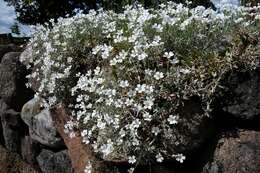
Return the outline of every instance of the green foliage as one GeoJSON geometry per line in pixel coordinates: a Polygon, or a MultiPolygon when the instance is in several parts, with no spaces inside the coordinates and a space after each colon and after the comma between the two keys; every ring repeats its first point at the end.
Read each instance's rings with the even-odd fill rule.
{"type": "Polygon", "coordinates": [[[22,34],[21,33],[19,27],[18,22],[16,22],[9,28],[11,29],[11,33],[18,35],[22,34]]]}

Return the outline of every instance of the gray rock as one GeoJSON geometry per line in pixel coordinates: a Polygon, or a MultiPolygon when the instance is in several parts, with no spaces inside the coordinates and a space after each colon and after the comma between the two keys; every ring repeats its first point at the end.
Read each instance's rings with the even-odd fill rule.
{"type": "Polygon", "coordinates": [[[31,136],[26,136],[21,139],[21,155],[23,159],[24,160],[31,165],[34,165],[32,166],[36,167],[38,166],[36,158],[39,155],[40,151],[40,147],[37,142],[33,141],[30,137],[31,136]]]}
{"type": "Polygon", "coordinates": [[[55,127],[54,122],[50,114],[50,113],[49,109],[40,110],[41,100],[38,98],[34,98],[25,104],[22,109],[21,116],[24,122],[28,125],[29,129],[30,137],[34,140],[35,140],[44,145],[51,147],[58,148],[64,145],[63,141],[58,134],[58,133],[55,127]]]}
{"type": "Polygon", "coordinates": [[[210,138],[213,133],[215,129],[211,119],[204,115],[202,109],[200,100],[196,98],[191,98],[193,99],[187,100],[184,104],[184,106],[179,109],[180,115],[181,118],[176,126],[176,128],[173,128],[173,138],[169,138],[166,142],[165,140],[165,145],[168,146],[170,151],[175,151],[176,153],[180,153],[187,154],[191,152],[196,151],[206,140],[210,138]]]}
{"type": "Polygon", "coordinates": [[[25,66],[20,63],[19,58],[20,52],[10,52],[6,54],[5,54],[1,62],[0,67],[0,96],[6,103],[9,106],[16,111],[19,112],[26,101],[27,101],[32,97],[33,93],[30,89],[27,89],[25,85],[26,81],[27,70],[26,70],[25,66]]]}
{"type": "MultiPolygon", "coordinates": [[[[4,141],[3,132],[2,124],[0,123],[0,145],[4,145],[4,141]]],[[[1,122],[1,116],[0,118],[0,122],[1,122]]]]}
{"type": "Polygon", "coordinates": [[[218,145],[215,151],[212,162],[207,164],[204,168],[203,173],[260,173],[260,132],[254,131],[238,131],[237,134],[230,134],[229,136],[223,137],[220,141],[219,139],[218,145]]]}
{"type": "Polygon", "coordinates": [[[8,150],[14,152],[19,153],[20,151],[20,136],[19,132],[21,120],[20,118],[20,114],[11,109],[8,109],[7,105],[2,101],[4,100],[0,100],[0,104],[1,110],[0,112],[1,122],[3,130],[3,134],[5,146],[8,150]]]}
{"type": "Polygon", "coordinates": [[[236,117],[243,119],[253,119],[260,115],[260,69],[258,69],[258,70],[250,72],[241,73],[230,78],[228,84],[229,85],[231,86],[230,90],[231,94],[229,97],[225,96],[226,103],[223,108],[223,110],[235,116],[236,117]]]}
{"type": "Polygon", "coordinates": [[[222,167],[220,163],[216,162],[211,162],[213,163],[207,163],[203,169],[203,173],[224,173],[222,167]]]}
{"type": "Polygon", "coordinates": [[[55,153],[51,151],[47,150],[44,149],[37,158],[38,163],[40,168],[43,173],[73,173],[73,170],[67,150],[65,150],[55,153]]]}
{"type": "Polygon", "coordinates": [[[165,167],[166,166],[160,165],[156,164],[158,165],[153,165],[151,172],[152,173],[177,173],[174,169],[165,167]]]}
{"type": "Polygon", "coordinates": [[[7,105],[3,102],[4,101],[0,99],[0,144],[4,146],[4,142],[3,129],[2,125],[1,116],[6,109],[7,109],[7,105]]]}
{"type": "Polygon", "coordinates": [[[0,62],[2,58],[6,53],[10,52],[19,51],[20,48],[13,44],[7,44],[3,45],[0,45],[0,62]]]}
{"type": "Polygon", "coordinates": [[[30,127],[33,123],[33,120],[34,116],[41,112],[41,99],[38,97],[34,97],[34,98],[30,100],[25,104],[24,105],[22,108],[21,115],[21,117],[26,124],[30,127]]]}

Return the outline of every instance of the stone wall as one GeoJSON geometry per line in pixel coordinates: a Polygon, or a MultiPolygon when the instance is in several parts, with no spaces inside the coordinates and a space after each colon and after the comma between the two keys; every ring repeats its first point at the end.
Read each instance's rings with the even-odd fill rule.
{"type": "MultiPolygon", "coordinates": [[[[26,76],[28,73],[24,65],[21,64],[19,60],[20,55],[24,48],[28,39],[29,38],[16,38],[11,36],[11,34],[1,34],[0,37],[0,111],[0,173],[68,173],[72,173],[73,171],[67,151],[62,140],[57,133],[53,124],[47,126],[53,130],[47,129],[43,129],[42,126],[45,126],[49,121],[45,114],[40,114],[39,118],[45,118],[33,123],[34,129],[30,128],[23,120],[21,116],[22,107],[27,102],[33,98],[34,92],[26,87],[26,76]],[[40,131],[34,132],[35,128],[40,131]],[[60,142],[52,142],[55,140],[60,142]],[[51,134],[53,131],[53,137],[51,134]]],[[[36,112],[37,114],[41,112],[36,112]]]]}

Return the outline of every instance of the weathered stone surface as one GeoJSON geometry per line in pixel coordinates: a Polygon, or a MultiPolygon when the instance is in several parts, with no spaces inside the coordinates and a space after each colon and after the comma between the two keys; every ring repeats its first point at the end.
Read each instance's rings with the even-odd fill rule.
{"type": "Polygon", "coordinates": [[[13,110],[8,108],[8,106],[2,101],[4,100],[0,100],[0,109],[1,125],[2,123],[4,141],[6,148],[10,151],[11,151],[19,153],[20,149],[20,136],[19,132],[21,124],[22,120],[21,122],[20,114],[17,112],[13,110]]]}
{"type": "Polygon", "coordinates": [[[6,148],[10,151],[18,153],[20,152],[20,138],[18,125],[17,123],[20,116],[19,113],[16,112],[12,110],[9,110],[2,114],[1,119],[3,130],[3,134],[6,148]]]}
{"type": "Polygon", "coordinates": [[[172,138],[165,141],[165,145],[169,147],[171,151],[175,151],[177,153],[182,153],[186,154],[194,151],[199,147],[208,139],[209,139],[215,129],[211,120],[203,114],[203,110],[202,109],[200,100],[196,99],[197,98],[192,98],[192,99],[185,102],[183,108],[182,106],[179,110],[180,114],[180,119],[178,123],[171,133],[175,134],[172,138]]]}
{"type": "Polygon", "coordinates": [[[37,173],[37,171],[30,166],[28,164],[21,160],[21,159],[18,154],[15,154],[8,151],[0,145],[0,172],[3,173],[37,173]]]}
{"type": "Polygon", "coordinates": [[[31,165],[33,165],[35,168],[38,164],[37,163],[36,157],[39,155],[40,151],[40,146],[34,141],[29,137],[31,136],[26,136],[22,138],[21,143],[21,155],[23,159],[24,160],[31,165]]]}
{"type": "Polygon", "coordinates": [[[6,103],[9,106],[16,111],[19,112],[26,101],[27,101],[32,97],[33,93],[30,89],[27,89],[25,85],[26,81],[26,77],[27,71],[25,67],[25,66],[20,63],[19,58],[20,53],[18,52],[10,52],[6,54],[5,54],[1,62],[0,67],[0,96],[6,103]]]}
{"type": "Polygon", "coordinates": [[[46,146],[58,148],[62,146],[63,146],[63,141],[58,134],[58,133],[54,125],[54,122],[52,118],[48,109],[40,110],[40,108],[41,102],[39,98],[34,98],[25,104],[22,109],[21,116],[23,120],[29,127],[29,129],[30,137],[35,140],[46,146]]]}
{"type": "Polygon", "coordinates": [[[253,119],[260,116],[260,67],[256,70],[251,72],[246,72],[238,74],[234,76],[230,76],[228,81],[228,85],[232,87],[230,87],[231,96],[225,96],[225,102],[227,102],[223,108],[223,110],[239,118],[244,119],[253,119]]]}
{"type": "MultiPolygon", "coordinates": [[[[177,173],[175,170],[168,168],[162,165],[154,165],[152,168],[151,173],[177,173]]],[[[149,172],[147,170],[144,172],[149,172]]]]}
{"type": "Polygon", "coordinates": [[[75,137],[71,138],[66,134],[64,132],[64,126],[69,119],[69,116],[68,116],[64,107],[60,105],[59,105],[55,108],[53,108],[52,112],[52,116],[55,122],[55,125],[57,129],[64,141],[68,149],[69,155],[71,159],[72,165],[74,169],[75,173],[80,173],[84,172],[85,167],[89,165],[90,162],[92,165],[92,173],[117,173],[118,171],[116,168],[97,158],[91,148],[91,147],[86,145],[82,143],[81,135],[77,132],[75,133],[75,137]]]}
{"type": "MultiPolygon", "coordinates": [[[[0,145],[4,145],[4,141],[3,132],[2,123],[0,123],[0,141],[0,145]]],[[[0,118],[0,122],[1,122],[1,116],[0,118]]]]}
{"type": "Polygon", "coordinates": [[[73,173],[73,169],[71,165],[70,159],[68,155],[68,151],[66,150],[65,150],[55,153],[51,151],[47,150],[44,149],[37,158],[38,163],[40,168],[43,173],[73,173]]]}
{"type": "Polygon", "coordinates": [[[219,140],[217,148],[214,154],[213,161],[207,164],[204,168],[203,173],[260,173],[260,132],[254,131],[240,131],[236,134],[228,137],[225,137],[219,140]]]}
{"type": "Polygon", "coordinates": [[[5,45],[1,44],[0,45],[0,62],[2,58],[6,53],[10,52],[19,51],[20,48],[13,44],[3,44],[5,45]]]}

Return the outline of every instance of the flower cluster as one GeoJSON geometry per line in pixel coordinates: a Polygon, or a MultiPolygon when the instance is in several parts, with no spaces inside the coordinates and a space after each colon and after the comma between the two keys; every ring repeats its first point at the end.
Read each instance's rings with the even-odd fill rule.
{"type": "MultiPolygon", "coordinates": [[[[71,115],[71,119],[65,127],[65,132],[73,134],[73,130],[79,130],[84,143],[92,146],[95,152],[100,153],[104,159],[110,160],[115,155],[125,158],[131,164],[137,164],[143,159],[148,157],[159,162],[172,158],[182,163],[185,159],[184,154],[169,149],[164,141],[174,136],[171,130],[179,126],[182,116],[178,111],[179,106],[186,100],[194,96],[200,97],[206,115],[210,110],[210,106],[223,76],[234,69],[254,69],[259,45],[251,40],[260,36],[260,7],[232,7],[228,6],[219,11],[209,10],[203,7],[189,8],[182,4],[169,3],[160,5],[160,9],[145,9],[139,5],[126,7],[122,13],[117,14],[111,11],[97,11],[91,10],[87,15],[79,14],[71,18],[61,19],[51,28],[40,28],[30,43],[31,54],[20,60],[30,68],[33,67],[33,73],[28,76],[31,86],[36,90],[36,94],[46,99],[46,106],[52,106],[61,102],[69,108],[71,115]],[[247,45],[243,47],[241,37],[245,37],[249,40],[247,45]]],[[[177,138],[175,144],[180,142],[177,138]]],[[[89,166],[85,172],[89,172],[89,166]]]]}

